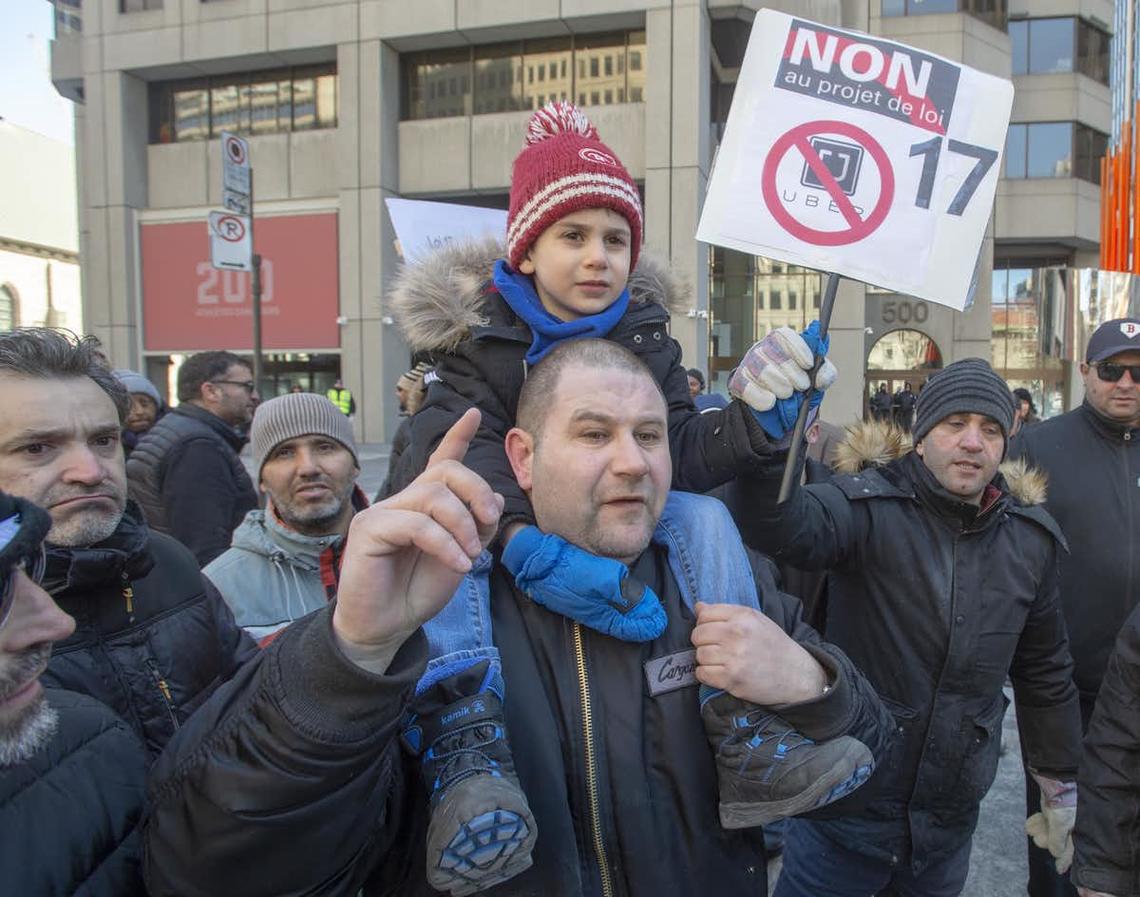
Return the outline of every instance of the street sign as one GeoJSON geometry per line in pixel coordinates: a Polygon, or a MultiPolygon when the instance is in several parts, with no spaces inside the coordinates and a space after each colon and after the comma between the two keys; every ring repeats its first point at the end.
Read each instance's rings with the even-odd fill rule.
{"type": "Polygon", "coordinates": [[[990,219],[1013,96],[1011,83],[899,43],[821,25],[769,10],[757,13],[696,237],[702,241],[845,276],[959,309],[965,306],[986,226],[990,219]]]}
{"type": "Polygon", "coordinates": [[[222,132],[223,187],[225,191],[229,191],[236,194],[242,194],[247,197],[251,194],[249,148],[247,142],[243,138],[228,132],[222,132]]]}
{"type": "Polygon", "coordinates": [[[209,215],[210,259],[213,267],[228,270],[252,271],[252,246],[251,219],[245,216],[224,212],[212,211],[209,215]]]}
{"type": "Polygon", "coordinates": [[[223,186],[222,204],[226,210],[240,215],[247,216],[250,214],[251,204],[252,206],[250,194],[233,191],[223,186]]]}

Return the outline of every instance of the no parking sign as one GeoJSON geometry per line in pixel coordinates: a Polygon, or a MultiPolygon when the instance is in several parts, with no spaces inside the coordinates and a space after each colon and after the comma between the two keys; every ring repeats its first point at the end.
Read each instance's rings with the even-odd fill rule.
{"type": "Polygon", "coordinates": [[[839,274],[960,309],[964,307],[993,202],[1013,96],[1012,83],[904,45],[813,23],[767,9],[757,14],[697,234],[702,241],[839,274]]]}

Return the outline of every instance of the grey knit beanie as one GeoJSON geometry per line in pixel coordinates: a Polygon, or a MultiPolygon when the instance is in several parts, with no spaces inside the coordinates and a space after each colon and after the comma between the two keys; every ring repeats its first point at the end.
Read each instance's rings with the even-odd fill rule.
{"type": "Polygon", "coordinates": [[[266,460],[275,447],[287,440],[307,435],[324,435],[336,440],[351,452],[359,468],[359,464],[350,420],[327,397],[311,393],[290,393],[270,399],[257,407],[250,430],[250,442],[258,477],[266,460]]]}
{"type": "Polygon", "coordinates": [[[127,369],[118,369],[113,371],[114,376],[125,386],[129,393],[136,393],[149,396],[160,408],[163,403],[159,391],[151,381],[140,373],[127,369]]]}
{"type": "Polygon", "coordinates": [[[953,363],[931,377],[920,393],[917,402],[912,438],[916,444],[936,425],[951,414],[960,413],[985,415],[995,420],[1001,428],[1007,447],[1014,416],[1014,404],[1011,392],[1005,382],[985,360],[978,358],[967,358],[953,363]]]}

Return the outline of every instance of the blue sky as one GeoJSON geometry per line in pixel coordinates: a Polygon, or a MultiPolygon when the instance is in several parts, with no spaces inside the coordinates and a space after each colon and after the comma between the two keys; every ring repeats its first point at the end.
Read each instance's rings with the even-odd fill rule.
{"type": "Polygon", "coordinates": [[[53,8],[49,0],[0,0],[3,10],[0,14],[0,116],[13,123],[69,144],[73,143],[72,104],[57,93],[51,83],[49,43],[53,34],[53,8]]]}

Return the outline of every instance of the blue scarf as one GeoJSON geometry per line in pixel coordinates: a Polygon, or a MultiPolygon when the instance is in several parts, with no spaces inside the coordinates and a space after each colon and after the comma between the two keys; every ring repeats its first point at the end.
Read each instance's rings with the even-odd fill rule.
{"type": "Polygon", "coordinates": [[[525,361],[530,365],[536,364],[559,342],[570,339],[606,337],[624,315],[629,305],[628,289],[624,290],[611,305],[600,313],[570,321],[563,321],[546,310],[537,294],[531,277],[512,270],[502,258],[494,263],[493,282],[508,305],[531,328],[533,340],[525,361]]]}

